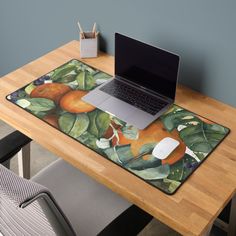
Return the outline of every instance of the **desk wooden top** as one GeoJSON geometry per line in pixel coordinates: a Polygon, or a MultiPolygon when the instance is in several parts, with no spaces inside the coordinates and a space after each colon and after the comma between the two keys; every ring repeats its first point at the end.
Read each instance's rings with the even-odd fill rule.
{"type": "Polygon", "coordinates": [[[231,129],[231,133],[226,138],[197,170],[190,177],[177,192],[171,196],[167,195],[109,161],[37,118],[6,100],[5,96],[73,58],[76,58],[92,66],[111,74],[113,74],[114,57],[101,52],[98,58],[90,59],[81,59],[79,52],[79,42],[75,41],[71,42],[8,74],[0,79],[0,119],[24,133],[49,150],[70,163],[98,181],[140,207],[151,214],[156,218],[169,226],[184,235],[202,235],[224,207],[236,192],[236,109],[199,93],[193,91],[183,86],[178,86],[177,93],[176,104],[223,125],[231,129]]]}

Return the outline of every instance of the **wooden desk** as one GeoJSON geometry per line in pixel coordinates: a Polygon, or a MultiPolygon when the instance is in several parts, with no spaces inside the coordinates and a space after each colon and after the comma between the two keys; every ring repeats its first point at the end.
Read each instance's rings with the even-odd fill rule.
{"type": "MultiPolygon", "coordinates": [[[[159,220],[184,235],[202,235],[206,233],[213,222],[224,207],[235,194],[236,186],[236,109],[182,86],[178,86],[176,103],[181,106],[201,115],[213,120],[230,128],[231,132],[227,137],[188,180],[183,185],[172,197],[165,194],[153,187],[109,161],[35,117],[14,105],[6,100],[5,96],[42,75],[54,69],[72,58],[77,58],[81,60],[79,56],[79,42],[73,41],[22,67],[0,79],[0,118],[7,123],[30,137],[52,152],[61,157],[70,163],[106,186],[151,214],[159,220]]],[[[90,65],[100,69],[108,73],[113,74],[113,70],[114,58],[102,52],[98,58],[82,60],[90,65]]]]}

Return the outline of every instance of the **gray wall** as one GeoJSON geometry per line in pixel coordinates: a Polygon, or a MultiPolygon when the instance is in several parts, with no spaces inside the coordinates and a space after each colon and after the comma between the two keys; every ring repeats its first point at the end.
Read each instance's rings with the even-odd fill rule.
{"type": "Polygon", "coordinates": [[[114,43],[113,36],[115,31],[127,34],[141,40],[167,49],[179,54],[182,58],[180,76],[180,82],[213,97],[230,104],[236,106],[236,80],[235,76],[236,62],[235,58],[236,48],[236,32],[235,28],[236,16],[236,0],[146,0],[77,0],[4,0],[0,0],[0,76],[5,74],[57,47],[73,39],[78,39],[78,35],[76,23],[79,17],[84,29],[90,29],[94,21],[96,21],[102,34],[101,49],[113,54],[114,43]]]}

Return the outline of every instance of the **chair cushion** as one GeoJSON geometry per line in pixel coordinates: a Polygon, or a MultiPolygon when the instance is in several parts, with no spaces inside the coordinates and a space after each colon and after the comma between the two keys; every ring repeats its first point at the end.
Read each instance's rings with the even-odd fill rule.
{"type": "Polygon", "coordinates": [[[96,235],[113,220],[129,207],[131,206],[131,204],[118,195],[81,172],[77,169],[61,159],[54,162],[46,168],[39,172],[32,180],[48,188],[51,192],[59,205],[71,223],[74,229],[78,235],[88,236],[96,235]]]}

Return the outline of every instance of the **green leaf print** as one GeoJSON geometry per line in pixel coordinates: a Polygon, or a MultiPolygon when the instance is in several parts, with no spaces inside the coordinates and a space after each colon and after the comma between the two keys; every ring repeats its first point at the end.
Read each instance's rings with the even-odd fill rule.
{"type": "Polygon", "coordinates": [[[136,127],[129,125],[130,126],[125,126],[121,128],[121,130],[124,136],[128,139],[133,140],[137,140],[139,137],[139,131],[136,127]]]}
{"type": "Polygon", "coordinates": [[[51,74],[51,79],[56,82],[57,80],[62,78],[64,76],[68,74],[76,69],[76,65],[67,64],[55,70],[54,71],[52,75],[51,74]]]}
{"type": "Polygon", "coordinates": [[[25,100],[27,100],[30,104],[31,105],[27,106],[27,109],[33,112],[40,112],[47,111],[51,110],[55,108],[55,104],[52,100],[44,98],[25,98],[25,100]]]}
{"type": "Polygon", "coordinates": [[[127,162],[131,160],[133,157],[133,155],[130,148],[130,145],[121,145],[123,146],[118,146],[109,148],[104,150],[104,151],[108,158],[117,163],[121,165],[123,165],[127,162]]]}
{"type": "Polygon", "coordinates": [[[199,164],[194,158],[187,154],[185,154],[183,158],[174,164],[170,166],[170,173],[168,177],[168,179],[174,180],[176,181],[180,181],[180,182],[186,179],[186,178],[198,165],[199,164]]]}
{"type": "Polygon", "coordinates": [[[124,166],[127,168],[129,168],[135,170],[144,170],[148,168],[153,168],[161,165],[161,160],[157,158],[152,155],[145,155],[140,158],[134,158],[134,160],[129,162],[124,166]]]}
{"type": "Polygon", "coordinates": [[[85,71],[81,71],[76,77],[77,83],[78,81],[78,85],[77,89],[89,91],[87,90],[91,90],[96,87],[96,85],[95,81],[93,77],[89,72],[85,71]]]}
{"type": "Polygon", "coordinates": [[[191,122],[200,122],[201,120],[197,117],[194,116],[194,114],[188,111],[184,110],[176,110],[178,111],[171,112],[166,114],[162,116],[161,115],[161,120],[166,129],[170,132],[176,128],[180,125],[187,125],[191,122]]]}
{"type": "Polygon", "coordinates": [[[63,76],[57,80],[57,83],[62,83],[66,84],[74,81],[76,77],[76,74],[69,74],[64,76],[63,76]]]}
{"type": "Polygon", "coordinates": [[[166,178],[169,174],[170,172],[170,168],[168,164],[164,164],[166,165],[157,166],[159,167],[150,168],[143,170],[134,170],[129,168],[129,170],[137,175],[142,178],[146,180],[155,180],[162,179],[166,178]]]}
{"type": "Polygon", "coordinates": [[[228,129],[216,124],[207,124],[203,122],[202,122],[197,125],[190,125],[180,131],[180,136],[181,138],[185,143],[192,151],[197,152],[209,153],[224,137],[228,132],[228,129]]]}
{"type": "Polygon", "coordinates": [[[76,114],[66,113],[60,116],[58,121],[60,129],[64,132],[68,134],[72,137],[77,138],[87,130],[89,123],[89,119],[86,113],[76,114]]]}
{"type": "Polygon", "coordinates": [[[94,135],[98,138],[101,138],[104,134],[105,132],[108,128],[110,124],[110,116],[106,113],[98,109],[95,109],[94,111],[87,113],[90,121],[88,129],[89,132],[94,135]]]}

